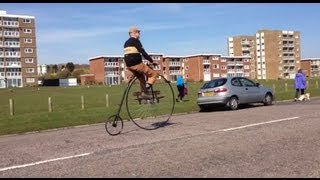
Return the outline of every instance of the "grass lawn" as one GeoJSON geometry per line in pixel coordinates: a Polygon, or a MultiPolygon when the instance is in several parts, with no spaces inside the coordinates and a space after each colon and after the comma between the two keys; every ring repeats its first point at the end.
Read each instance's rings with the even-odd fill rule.
{"type": "MultiPolygon", "coordinates": [[[[0,89],[0,135],[19,133],[78,125],[98,123],[105,122],[106,118],[115,113],[126,84],[115,86],[92,86],[66,87],[39,87],[35,87],[8,89],[0,89]],[[10,98],[14,100],[14,115],[10,116],[9,103],[10,98]],[[48,99],[50,96],[52,103],[52,112],[48,112],[48,99]],[[85,109],[81,109],[81,96],[85,97],[85,109]],[[106,107],[106,94],[108,94],[109,100],[109,107],[106,107]]],[[[270,87],[275,89],[275,101],[293,99],[295,91],[293,87],[293,80],[281,80],[277,81],[273,80],[259,80],[261,85],[270,87]]],[[[189,94],[185,97],[186,102],[180,103],[176,103],[174,113],[191,112],[200,111],[196,103],[197,93],[203,83],[197,83],[189,82],[187,86],[189,90],[189,94]]],[[[311,93],[311,97],[316,96],[320,96],[320,84],[316,84],[317,79],[308,79],[309,87],[306,91],[311,93]]],[[[121,115],[125,120],[128,116],[124,105],[121,115]]],[[[176,84],[172,84],[175,94],[177,94],[176,84]]],[[[167,108],[159,106],[161,108],[167,108]]]]}

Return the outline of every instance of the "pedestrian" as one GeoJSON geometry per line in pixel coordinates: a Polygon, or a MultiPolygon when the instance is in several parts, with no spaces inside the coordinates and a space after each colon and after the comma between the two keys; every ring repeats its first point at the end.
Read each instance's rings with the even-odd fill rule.
{"type": "Polygon", "coordinates": [[[176,99],[177,102],[181,102],[182,100],[185,95],[185,85],[184,80],[182,76],[183,75],[178,75],[177,77],[176,84],[178,91],[178,95],[176,99]]]}
{"type": "Polygon", "coordinates": [[[303,74],[302,69],[299,69],[296,75],[295,76],[294,86],[296,91],[295,93],[295,97],[294,101],[299,101],[297,100],[301,101],[305,99],[304,96],[305,98],[305,90],[307,85],[306,82],[306,77],[304,73],[303,74]],[[300,93],[300,98],[299,96],[300,93]]]}

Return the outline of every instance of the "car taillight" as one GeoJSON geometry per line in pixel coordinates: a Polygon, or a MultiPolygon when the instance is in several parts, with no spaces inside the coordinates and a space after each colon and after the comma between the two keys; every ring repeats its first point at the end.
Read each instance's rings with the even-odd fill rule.
{"type": "Polygon", "coordinates": [[[219,88],[214,90],[215,93],[226,92],[228,90],[225,88],[219,88]]]}

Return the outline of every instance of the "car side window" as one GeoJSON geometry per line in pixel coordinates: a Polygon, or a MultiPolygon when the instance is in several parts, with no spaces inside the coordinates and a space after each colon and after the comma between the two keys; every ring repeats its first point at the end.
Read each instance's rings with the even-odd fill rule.
{"type": "Polygon", "coordinates": [[[248,87],[252,87],[256,86],[255,83],[249,80],[244,78],[240,78],[241,83],[245,86],[248,87]]]}
{"type": "Polygon", "coordinates": [[[231,80],[231,84],[234,86],[239,86],[237,87],[242,86],[238,80],[239,79],[234,78],[231,80]]]}

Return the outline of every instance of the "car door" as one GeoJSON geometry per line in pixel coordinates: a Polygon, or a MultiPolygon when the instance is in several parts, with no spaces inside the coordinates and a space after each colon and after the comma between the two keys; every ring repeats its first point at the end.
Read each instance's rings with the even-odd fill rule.
{"type": "Polygon", "coordinates": [[[245,88],[242,84],[237,77],[235,77],[231,79],[231,83],[233,94],[237,95],[239,99],[239,103],[247,103],[248,99],[248,94],[246,92],[245,88]]]}
{"type": "Polygon", "coordinates": [[[259,91],[259,87],[252,81],[246,78],[242,77],[239,78],[239,79],[241,83],[244,87],[244,90],[246,95],[247,101],[248,103],[257,102],[259,101],[259,95],[258,97],[259,91]]]}

